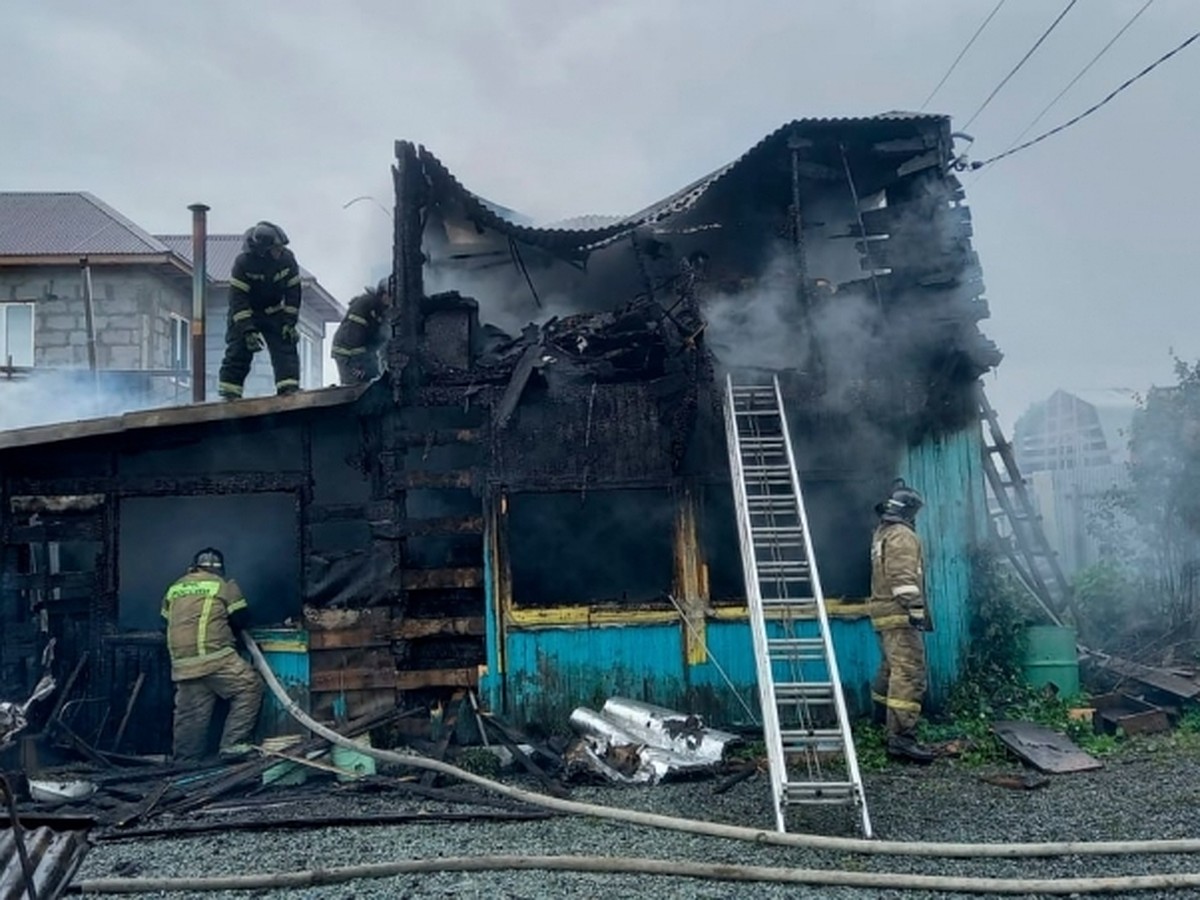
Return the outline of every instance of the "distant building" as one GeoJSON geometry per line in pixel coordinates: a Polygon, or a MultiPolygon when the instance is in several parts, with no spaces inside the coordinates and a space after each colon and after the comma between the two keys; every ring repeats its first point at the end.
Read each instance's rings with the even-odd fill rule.
{"type": "MultiPolygon", "coordinates": [[[[0,192],[0,428],[118,413],[139,408],[191,402],[192,237],[153,235],[87,192],[0,192]],[[85,257],[91,271],[97,376],[91,376],[81,262],[85,257]]],[[[210,234],[207,247],[208,301],[206,320],[207,397],[216,398],[216,374],[222,358],[229,274],[243,237],[210,234]]],[[[340,321],[343,309],[309,272],[302,270],[304,292],[300,323],[303,387],[321,386],[326,323],[340,321]]],[[[275,392],[266,352],[259,355],[246,385],[248,397],[275,392]]]]}
{"type": "Polygon", "coordinates": [[[1068,577],[1100,559],[1100,545],[1092,530],[1092,523],[1106,493],[1127,483],[1129,429],[1137,403],[1135,392],[1123,389],[1073,391],[1057,390],[1046,399],[1029,407],[1016,422],[1013,437],[1014,452],[1019,469],[1028,482],[1042,518],[1047,537],[1068,577]]]}

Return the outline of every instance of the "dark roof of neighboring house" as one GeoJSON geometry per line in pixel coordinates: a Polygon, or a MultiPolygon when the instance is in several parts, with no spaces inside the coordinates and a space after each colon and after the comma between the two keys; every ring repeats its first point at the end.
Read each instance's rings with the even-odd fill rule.
{"type": "MultiPolygon", "coordinates": [[[[191,272],[191,236],[153,236],[91,193],[80,192],[0,192],[0,264],[21,265],[32,261],[59,263],[84,257],[102,257],[108,263],[161,263],[171,265],[183,273],[191,272]]],[[[217,283],[226,282],[243,239],[242,235],[209,235],[207,266],[209,277],[217,283]]],[[[339,322],[346,310],[317,280],[313,274],[301,267],[307,308],[322,322],[339,322]]]]}
{"type": "Polygon", "coordinates": [[[790,121],[762,139],[738,158],[644,209],[627,216],[584,216],[541,227],[529,225],[528,220],[466,189],[442,162],[423,146],[417,150],[436,189],[459,200],[470,217],[479,224],[526,243],[552,250],[573,250],[591,248],[642,226],[658,222],[690,209],[715,185],[732,172],[785,145],[793,135],[815,138],[840,139],[842,135],[864,136],[876,141],[910,138],[936,125],[949,134],[949,116],[917,112],[893,111],[867,117],[811,118],[790,121]]]}
{"type": "Polygon", "coordinates": [[[160,255],[170,252],[164,244],[99,199],[87,192],[0,192],[0,256],[61,255],[160,255]]]}
{"type": "MultiPolygon", "coordinates": [[[[234,262],[241,251],[244,239],[243,234],[207,234],[205,265],[208,277],[214,282],[221,284],[228,283],[234,262]]],[[[318,300],[316,306],[323,321],[340,321],[345,313],[344,307],[323,288],[312,273],[300,263],[300,268],[305,290],[304,303],[311,308],[314,297],[318,300]]],[[[190,266],[192,262],[192,235],[159,235],[155,237],[190,266]]]]}
{"type": "Polygon", "coordinates": [[[208,422],[259,417],[343,405],[355,401],[372,386],[368,384],[300,391],[289,395],[242,399],[234,402],[221,401],[183,406],[155,408],[106,417],[0,431],[0,452],[22,447],[37,446],[85,438],[160,427],[194,425],[208,422]]]}

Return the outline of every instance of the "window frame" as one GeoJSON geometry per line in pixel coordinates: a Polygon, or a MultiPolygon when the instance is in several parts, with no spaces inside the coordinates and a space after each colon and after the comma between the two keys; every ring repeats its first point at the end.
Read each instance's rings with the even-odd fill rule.
{"type": "Polygon", "coordinates": [[[191,344],[191,319],[170,311],[168,315],[168,363],[167,368],[180,374],[171,376],[172,384],[186,386],[191,384],[192,351],[191,344]],[[175,352],[177,343],[179,352],[175,352]]]}
{"type": "Polygon", "coordinates": [[[0,367],[7,366],[10,353],[9,312],[12,308],[27,307],[29,312],[28,362],[24,363],[13,353],[13,367],[32,368],[36,366],[36,351],[37,313],[35,300],[17,300],[13,301],[0,301],[0,367]]]}

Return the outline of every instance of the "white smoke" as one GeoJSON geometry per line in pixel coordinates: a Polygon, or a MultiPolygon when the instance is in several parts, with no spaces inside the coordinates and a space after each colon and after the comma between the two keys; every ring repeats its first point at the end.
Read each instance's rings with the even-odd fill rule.
{"type": "Polygon", "coordinates": [[[0,431],[113,416],[138,410],[191,402],[190,387],[182,387],[168,391],[165,385],[152,395],[141,386],[119,386],[105,380],[93,381],[87,371],[42,373],[33,374],[11,379],[0,378],[0,431]]]}

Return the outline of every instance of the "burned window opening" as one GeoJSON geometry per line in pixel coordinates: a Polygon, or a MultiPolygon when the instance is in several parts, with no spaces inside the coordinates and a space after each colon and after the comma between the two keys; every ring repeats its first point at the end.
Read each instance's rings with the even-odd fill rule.
{"type": "Polygon", "coordinates": [[[508,500],[507,531],[514,607],[547,607],[612,602],[626,603],[664,603],[672,588],[674,562],[673,539],[675,503],[667,490],[604,490],[582,496],[578,493],[510,494],[508,500]]]}

